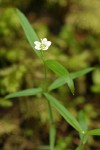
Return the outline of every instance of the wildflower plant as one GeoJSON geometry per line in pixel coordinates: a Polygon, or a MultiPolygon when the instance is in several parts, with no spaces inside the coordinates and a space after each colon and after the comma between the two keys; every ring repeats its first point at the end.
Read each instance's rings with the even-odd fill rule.
{"type": "Polygon", "coordinates": [[[87,142],[89,134],[90,135],[95,135],[99,136],[100,134],[100,129],[88,130],[88,128],[84,118],[84,114],[81,113],[79,119],[79,121],[72,115],[68,109],[59,102],[59,100],[58,100],[50,94],[51,91],[65,84],[67,84],[72,94],[74,94],[74,79],[78,78],[79,77],[88,73],[94,69],[92,67],[84,69],[80,71],[69,73],[69,72],[65,67],[61,65],[58,61],[49,59],[50,60],[46,60],[44,53],[46,52],[44,51],[49,49],[51,44],[51,41],[48,41],[47,38],[39,39],[33,28],[31,26],[24,14],[17,9],[17,14],[19,18],[19,20],[27,38],[31,46],[32,47],[39,58],[41,60],[42,60],[44,67],[44,77],[45,81],[43,83],[43,87],[39,87],[25,90],[13,93],[10,94],[5,97],[6,99],[15,98],[13,97],[29,96],[38,95],[36,94],[41,93],[42,96],[45,97],[48,103],[49,116],[50,120],[50,124],[49,141],[50,145],[48,146],[40,146],[40,149],[43,150],[55,150],[55,143],[56,131],[56,127],[52,110],[52,106],[56,109],[61,116],[79,133],[80,139],[80,143],[76,150],[83,150],[84,148],[84,144],[87,142]],[[54,72],[58,77],[55,81],[53,81],[48,87],[46,83],[47,81],[47,68],[48,68],[54,72]]]}

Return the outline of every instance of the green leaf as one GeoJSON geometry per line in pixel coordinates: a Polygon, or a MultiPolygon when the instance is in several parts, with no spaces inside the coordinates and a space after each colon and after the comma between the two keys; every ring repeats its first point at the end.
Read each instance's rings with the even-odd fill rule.
{"type": "Polygon", "coordinates": [[[66,70],[67,69],[63,67],[65,66],[63,66],[58,62],[54,60],[46,60],[45,62],[48,67],[58,75],[62,76],[66,76],[68,74],[69,75],[68,71],[66,70]]]}
{"type": "MultiPolygon", "coordinates": [[[[79,123],[83,130],[84,131],[86,131],[88,128],[86,121],[85,115],[83,111],[80,111],[78,116],[79,120],[79,123]]],[[[82,141],[83,145],[84,144],[87,142],[88,138],[88,136],[81,133],[80,132],[80,137],[82,141]]]]}
{"type": "Polygon", "coordinates": [[[53,82],[49,87],[48,90],[50,91],[55,89],[67,83],[68,82],[66,76],[62,76],[64,77],[60,77],[53,82]]]}
{"type": "Polygon", "coordinates": [[[60,114],[71,126],[77,130],[77,131],[82,132],[82,128],[81,127],[73,115],[60,103],[59,102],[56,98],[52,97],[50,94],[46,93],[44,93],[44,95],[51,104],[51,105],[55,107],[56,110],[57,108],[57,110],[60,114]]]}
{"type": "Polygon", "coordinates": [[[73,81],[70,76],[70,73],[65,69],[67,68],[63,68],[65,67],[61,65],[61,64],[54,60],[46,60],[45,63],[50,69],[58,75],[61,76],[65,76],[67,81],[67,83],[73,95],[74,93],[74,85],[73,81]]]}
{"type": "Polygon", "coordinates": [[[42,89],[40,88],[33,88],[31,89],[23,90],[21,91],[12,93],[6,96],[5,99],[7,99],[17,97],[28,96],[32,96],[42,92],[42,89]]]}
{"type": "Polygon", "coordinates": [[[86,120],[85,115],[83,111],[80,111],[78,116],[79,120],[79,122],[83,130],[85,131],[89,128],[88,127],[86,123],[86,120]]]}
{"type": "Polygon", "coordinates": [[[16,9],[17,15],[18,17],[22,27],[29,42],[32,47],[38,56],[41,58],[41,52],[34,49],[34,41],[40,41],[40,40],[34,30],[25,16],[21,11],[17,9],[17,11],[16,9]]]}
{"type": "MultiPolygon", "coordinates": [[[[66,78],[66,76],[61,77],[63,76],[60,77],[53,82],[49,87],[48,90],[50,91],[55,89],[67,83],[68,83],[68,78],[66,78]]],[[[70,77],[73,79],[74,79],[81,76],[86,74],[87,73],[88,73],[94,69],[95,68],[89,67],[91,68],[83,69],[83,70],[72,73],[70,73],[70,77]]]]}
{"type": "Polygon", "coordinates": [[[95,135],[100,136],[100,129],[95,129],[93,130],[87,131],[86,134],[91,135],[95,135]]]}
{"type": "Polygon", "coordinates": [[[70,73],[71,78],[74,79],[84,75],[92,71],[93,70],[95,69],[92,67],[88,68],[87,68],[80,71],[75,71],[77,72],[70,73]]]}

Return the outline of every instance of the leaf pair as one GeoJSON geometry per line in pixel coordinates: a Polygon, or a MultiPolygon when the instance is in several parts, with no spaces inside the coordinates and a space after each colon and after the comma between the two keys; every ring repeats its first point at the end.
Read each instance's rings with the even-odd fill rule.
{"type": "Polygon", "coordinates": [[[74,73],[69,73],[67,69],[59,63],[57,61],[53,60],[48,60],[45,62],[48,67],[58,75],[61,76],[53,82],[49,87],[48,90],[50,91],[59,87],[67,83],[69,88],[70,88],[70,89],[72,93],[73,95],[74,93],[74,84],[73,80],[76,78],[86,74],[87,73],[88,73],[94,69],[93,67],[87,68],[80,71],[72,72],[74,73]]]}
{"type": "MultiPolygon", "coordinates": [[[[55,98],[49,94],[47,93],[43,93],[44,95],[53,107],[55,107],[62,117],[74,128],[79,132],[82,133],[83,129],[81,126],[70,112],[55,98]]],[[[32,88],[34,89],[29,89],[17,92],[10,94],[9,95],[5,97],[7,99],[16,97],[27,96],[31,96],[35,95],[39,93],[42,93],[43,92],[41,88],[32,88]]],[[[100,129],[93,129],[95,130],[86,131],[85,134],[88,135],[98,135],[99,137],[100,133],[100,129]]]]}
{"type": "Polygon", "coordinates": [[[46,62],[45,62],[48,67],[58,75],[63,78],[62,79],[61,81],[60,79],[60,83],[57,79],[56,81],[53,85],[52,87],[52,84],[49,88],[49,90],[53,88],[55,87],[53,86],[58,86],[63,83],[65,83],[63,82],[67,83],[73,95],[74,93],[74,84],[69,72],[68,72],[66,68],[56,61],[54,60],[46,60],[46,62]]]}

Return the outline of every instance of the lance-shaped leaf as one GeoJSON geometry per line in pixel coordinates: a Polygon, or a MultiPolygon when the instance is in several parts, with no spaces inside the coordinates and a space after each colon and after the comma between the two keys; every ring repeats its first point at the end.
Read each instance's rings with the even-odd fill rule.
{"type": "Polygon", "coordinates": [[[66,76],[68,74],[69,76],[69,74],[65,67],[58,62],[54,60],[46,60],[45,62],[48,67],[54,72],[58,75],[61,76],[66,76]]]}
{"type": "Polygon", "coordinates": [[[61,77],[60,77],[57,79],[49,86],[48,90],[50,91],[55,89],[67,83],[68,83],[68,78],[65,76],[61,77]]]}
{"type": "Polygon", "coordinates": [[[81,126],[84,131],[86,131],[88,128],[86,121],[86,117],[83,111],[81,110],[78,115],[78,119],[81,126]]]}
{"type": "Polygon", "coordinates": [[[71,78],[74,79],[82,76],[94,70],[94,68],[92,67],[91,67],[78,71],[71,73],[70,74],[71,78]]]}
{"type": "MultiPolygon", "coordinates": [[[[66,76],[62,76],[60,77],[53,82],[49,87],[48,90],[50,91],[55,89],[67,83],[68,83],[68,78],[67,80],[66,76]]],[[[91,68],[84,69],[80,71],[75,71],[77,72],[70,73],[70,77],[73,79],[77,78],[86,74],[93,70],[95,68],[89,67],[91,68]]]]}
{"type": "Polygon", "coordinates": [[[28,89],[17,92],[12,93],[6,96],[5,99],[8,99],[16,97],[20,97],[27,96],[32,96],[42,92],[42,89],[40,88],[31,88],[33,89],[28,89]]]}
{"type": "Polygon", "coordinates": [[[82,129],[78,122],[75,118],[62,104],[55,98],[49,94],[48,93],[44,93],[44,95],[51,104],[54,108],[55,106],[55,110],[56,108],[57,110],[60,114],[71,126],[77,130],[77,131],[82,132],[82,129]]]}
{"type": "Polygon", "coordinates": [[[67,81],[67,83],[72,93],[73,95],[74,93],[74,84],[72,78],[70,77],[70,73],[68,72],[66,68],[56,61],[54,60],[46,60],[45,62],[48,67],[54,72],[58,75],[61,76],[65,76],[67,81]]]}
{"type": "MultiPolygon", "coordinates": [[[[81,127],[83,130],[84,131],[86,131],[88,128],[88,126],[86,122],[86,117],[83,111],[81,110],[79,113],[78,117],[79,123],[81,127]]],[[[88,135],[83,135],[85,134],[80,133],[80,137],[82,141],[83,145],[84,144],[86,143],[88,139],[88,135]]]]}
{"type": "Polygon", "coordinates": [[[100,136],[100,129],[95,129],[93,130],[87,131],[86,134],[89,135],[95,135],[100,136]]]}
{"type": "Polygon", "coordinates": [[[38,56],[41,58],[41,52],[34,49],[34,41],[39,41],[40,40],[34,30],[25,16],[21,11],[17,9],[17,11],[16,9],[17,15],[18,17],[22,27],[29,42],[32,47],[38,56]]]}

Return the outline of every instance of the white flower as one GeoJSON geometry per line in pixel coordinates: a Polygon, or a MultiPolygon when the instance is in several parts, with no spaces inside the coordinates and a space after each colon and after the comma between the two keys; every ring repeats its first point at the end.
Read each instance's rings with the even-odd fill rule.
{"type": "Polygon", "coordinates": [[[42,40],[41,38],[41,42],[37,41],[34,42],[35,46],[35,49],[38,50],[48,50],[49,46],[51,45],[51,41],[47,41],[47,38],[43,38],[42,40]]]}

